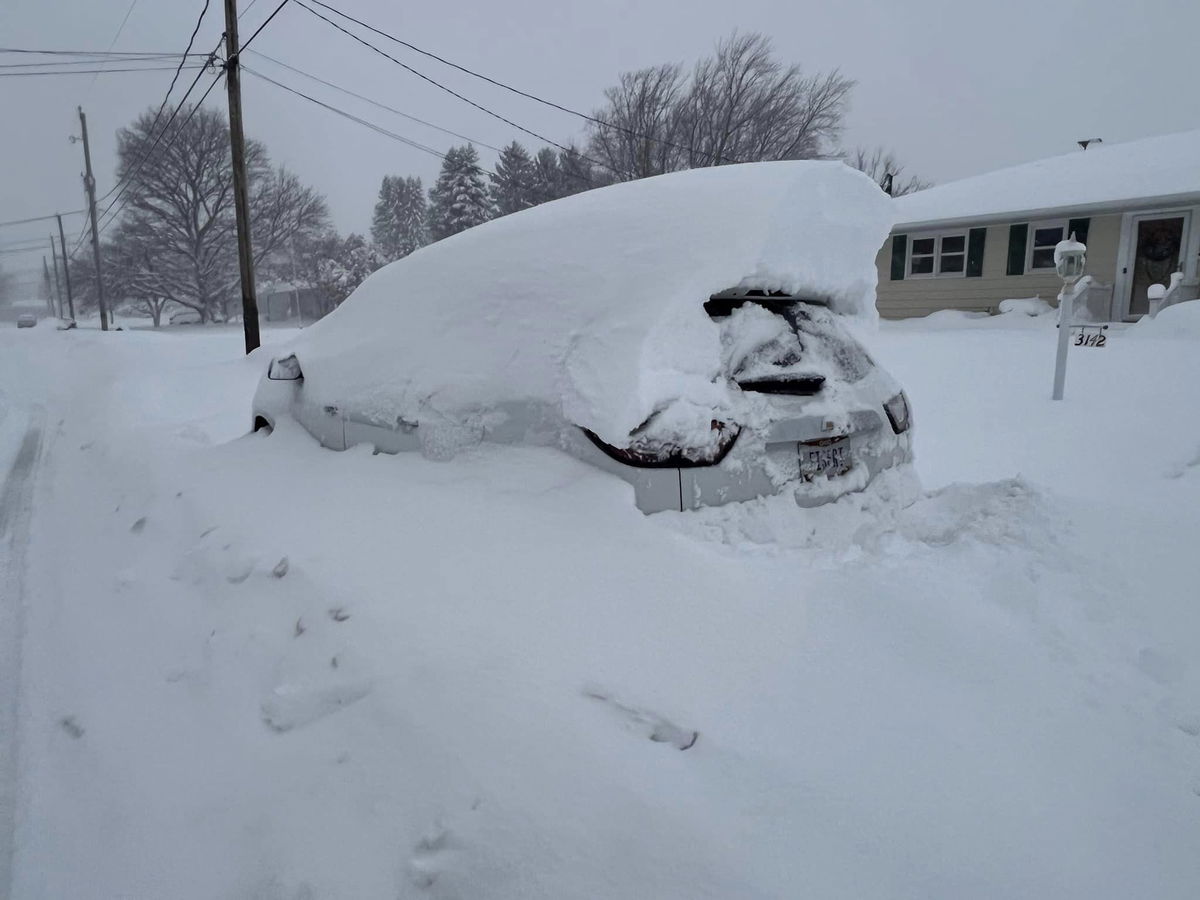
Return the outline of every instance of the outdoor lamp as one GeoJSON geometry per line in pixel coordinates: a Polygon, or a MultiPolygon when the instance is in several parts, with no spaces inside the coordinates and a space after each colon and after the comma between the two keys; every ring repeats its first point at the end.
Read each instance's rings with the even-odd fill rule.
{"type": "Polygon", "coordinates": [[[1077,241],[1073,232],[1070,239],[1059,243],[1055,250],[1055,266],[1058,276],[1068,285],[1072,285],[1080,278],[1083,273],[1086,260],[1086,246],[1077,241]]]}

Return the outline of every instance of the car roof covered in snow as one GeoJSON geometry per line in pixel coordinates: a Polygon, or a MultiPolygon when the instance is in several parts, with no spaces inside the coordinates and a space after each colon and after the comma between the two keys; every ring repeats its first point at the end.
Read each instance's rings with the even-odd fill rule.
{"type": "Polygon", "coordinates": [[[700,411],[723,390],[719,329],[704,311],[704,302],[715,292],[740,285],[822,298],[840,313],[874,318],[875,256],[891,227],[892,203],[869,178],[837,161],[789,161],[717,167],[676,173],[589,191],[501,218],[431,245],[374,273],[335,311],[302,334],[293,344],[315,401],[331,403],[353,402],[385,422],[400,415],[426,422],[443,415],[461,420],[463,412],[492,409],[504,401],[540,400],[616,444],[653,413],[673,404],[690,404],[700,411]]]}
{"type": "Polygon", "coordinates": [[[1200,198],[1200,129],[1119,144],[1092,143],[1087,149],[1019,165],[951,182],[895,199],[897,228],[938,224],[956,224],[1035,215],[1057,211],[1097,212],[1149,201],[1163,203],[1200,198]]]}

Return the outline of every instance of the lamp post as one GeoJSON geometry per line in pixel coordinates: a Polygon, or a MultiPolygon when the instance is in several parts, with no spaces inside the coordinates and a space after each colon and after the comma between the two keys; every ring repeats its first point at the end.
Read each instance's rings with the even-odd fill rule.
{"type": "Polygon", "coordinates": [[[1063,282],[1063,288],[1058,295],[1059,309],[1058,343],[1052,399],[1060,401],[1063,397],[1070,333],[1073,318],[1074,286],[1083,273],[1086,260],[1086,246],[1076,240],[1073,232],[1069,239],[1058,243],[1054,251],[1055,266],[1057,273],[1063,282]]]}

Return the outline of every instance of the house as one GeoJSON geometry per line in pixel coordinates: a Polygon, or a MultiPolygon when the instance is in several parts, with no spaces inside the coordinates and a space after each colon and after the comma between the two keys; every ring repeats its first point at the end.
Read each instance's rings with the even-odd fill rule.
{"type": "Polygon", "coordinates": [[[332,306],[319,289],[284,283],[269,283],[262,288],[259,299],[260,311],[266,321],[283,321],[294,320],[301,324],[315,321],[331,310],[332,306]]]}
{"type": "Polygon", "coordinates": [[[1093,278],[1084,301],[1093,319],[1109,321],[1130,321],[1148,312],[1147,290],[1154,284],[1169,285],[1176,270],[1182,274],[1173,301],[1199,296],[1197,267],[1200,256],[1200,130],[1117,144],[1094,144],[1084,150],[948,183],[896,199],[897,224],[878,257],[878,310],[886,318],[920,317],[945,308],[995,313],[1004,299],[1037,297],[1054,302],[1062,285],[1054,270],[1054,245],[1073,234],[1089,247],[1085,273],[1093,278]]]}

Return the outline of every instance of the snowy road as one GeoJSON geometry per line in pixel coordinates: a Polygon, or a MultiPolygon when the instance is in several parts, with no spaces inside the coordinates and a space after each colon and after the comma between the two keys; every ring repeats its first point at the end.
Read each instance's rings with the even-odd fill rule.
{"type": "MultiPolygon", "coordinates": [[[[1193,899],[1200,894],[1200,606],[1200,420],[1200,360],[1195,341],[1149,338],[1116,328],[1108,351],[1073,355],[1064,404],[1048,402],[1054,325],[1017,319],[950,328],[936,322],[884,326],[872,351],[908,389],[916,412],[918,470],[928,494],[904,511],[877,495],[806,514],[779,503],[643,518],[625,485],[550,450],[479,447],[450,462],[323,451],[301,433],[248,436],[248,402],[263,361],[242,359],[237,331],[0,333],[0,467],[38,475],[6,480],[8,532],[26,528],[21,787],[12,900],[412,898],[984,898],[1193,899]],[[44,408],[41,451],[26,424],[44,408]]],[[[6,621],[2,664],[15,665],[6,621]]]]}
{"type": "Polygon", "coordinates": [[[18,776],[18,707],[25,598],[23,588],[24,549],[28,541],[30,502],[37,461],[41,445],[42,429],[39,420],[29,424],[5,479],[0,485],[0,628],[0,897],[8,897],[11,880],[16,816],[18,776]]]}

